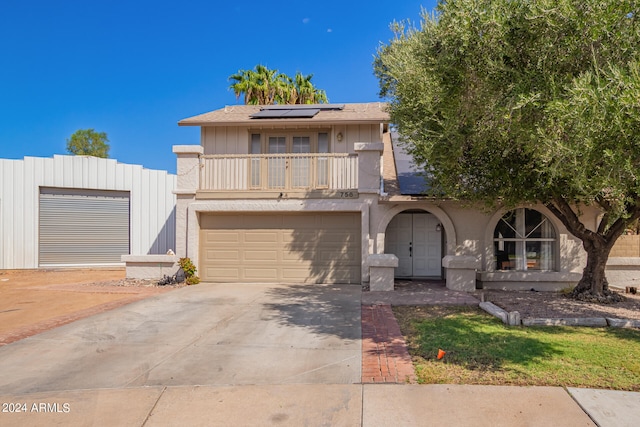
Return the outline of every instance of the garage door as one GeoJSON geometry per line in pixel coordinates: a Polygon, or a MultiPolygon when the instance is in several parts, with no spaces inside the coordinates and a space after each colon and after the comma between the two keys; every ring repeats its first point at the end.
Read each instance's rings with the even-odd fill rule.
{"type": "Polygon", "coordinates": [[[200,275],[203,280],[213,282],[265,282],[288,283],[360,283],[360,262],[361,258],[360,221],[359,213],[348,213],[312,214],[297,214],[217,215],[212,214],[200,215],[200,275]]]}
{"type": "Polygon", "coordinates": [[[121,255],[129,253],[129,192],[74,189],[41,188],[39,206],[39,266],[112,265],[121,263],[121,255]]]}

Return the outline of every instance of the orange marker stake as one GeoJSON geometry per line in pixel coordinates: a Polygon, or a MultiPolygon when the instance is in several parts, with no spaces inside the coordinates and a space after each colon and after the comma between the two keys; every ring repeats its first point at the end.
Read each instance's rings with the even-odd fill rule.
{"type": "Polygon", "coordinates": [[[439,360],[443,358],[446,353],[444,350],[440,349],[438,351],[437,359],[439,360]]]}

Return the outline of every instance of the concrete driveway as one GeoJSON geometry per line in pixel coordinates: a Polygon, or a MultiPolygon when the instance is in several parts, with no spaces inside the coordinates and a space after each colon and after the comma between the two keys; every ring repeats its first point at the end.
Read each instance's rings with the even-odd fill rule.
{"type": "Polygon", "coordinates": [[[0,394],[19,394],[68,390],[147,386],[281,384],[355,384],[361,381],[361,358],[360,287],[352,285],[238,285],[202,284],[176,290],[98,315],[4,346],[0,348],[0,394]]]}

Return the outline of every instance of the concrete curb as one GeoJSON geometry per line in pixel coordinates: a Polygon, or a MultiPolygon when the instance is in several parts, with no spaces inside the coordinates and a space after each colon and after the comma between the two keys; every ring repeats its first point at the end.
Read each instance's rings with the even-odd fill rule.
{"type": "Polygon", "coordinates": [[[505,324],[512,326],[572,326],[595,327],[640,328],[640,320],[628,319],[621,319],[600,317],[580,318],[526,318],[520,319],[520,314],[518,311],[508,312],[500,307],[490,302],[483,302],[479,303],[479,307],[488,313],[498,318],[505,324]]]}
{"type": "Polygon", "coordinates": [[[522,320],[523,326],[578,326],[601,327],[607,327],[608,325],[605,318],[526,318],[522,320]]]}
{"type": "Polygon", "coordinates": [[[610,327],[627,328],[640,328],[640,320],[627,319],[607,318],[606,317],[607,322],[610,327]]]}
{"type": "Polygon", "coordinates": [[[508,312],[500,307],[490,302],[480,302],[479,307],[491,314],[501,319],[503,323],[512,326],[519,326],[521,323],[520,313],[518,311],[508,312]]]}

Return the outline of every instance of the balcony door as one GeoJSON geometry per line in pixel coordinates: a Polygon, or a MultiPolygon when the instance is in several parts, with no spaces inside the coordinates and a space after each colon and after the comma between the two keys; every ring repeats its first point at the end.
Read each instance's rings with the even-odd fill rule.
{"type": "Polygon", "coordinates": [[[250,176],[252,188],[261,188],[262,179],[266,178],[267,188],[272,189],[304,189],[329,187],[329,158],[318,154],[329,153],[329,134],[325,132],[316,133],[286,134],[251,134],[250,154],[269,154],[262,158],[257,156],[251,158],[251,172],[250,176]],[[266,168],[266,177],[261,175],[261,165],[266,168]]]}
{"type": "Polygon", "coordinates": [[[285,188],[286,180],[286,136],[270,136],[268,139],[268,154],[282,154],[282,156],[274,156],[268,158],[268,188],[273,189],[280,189],[285,188]]]}

